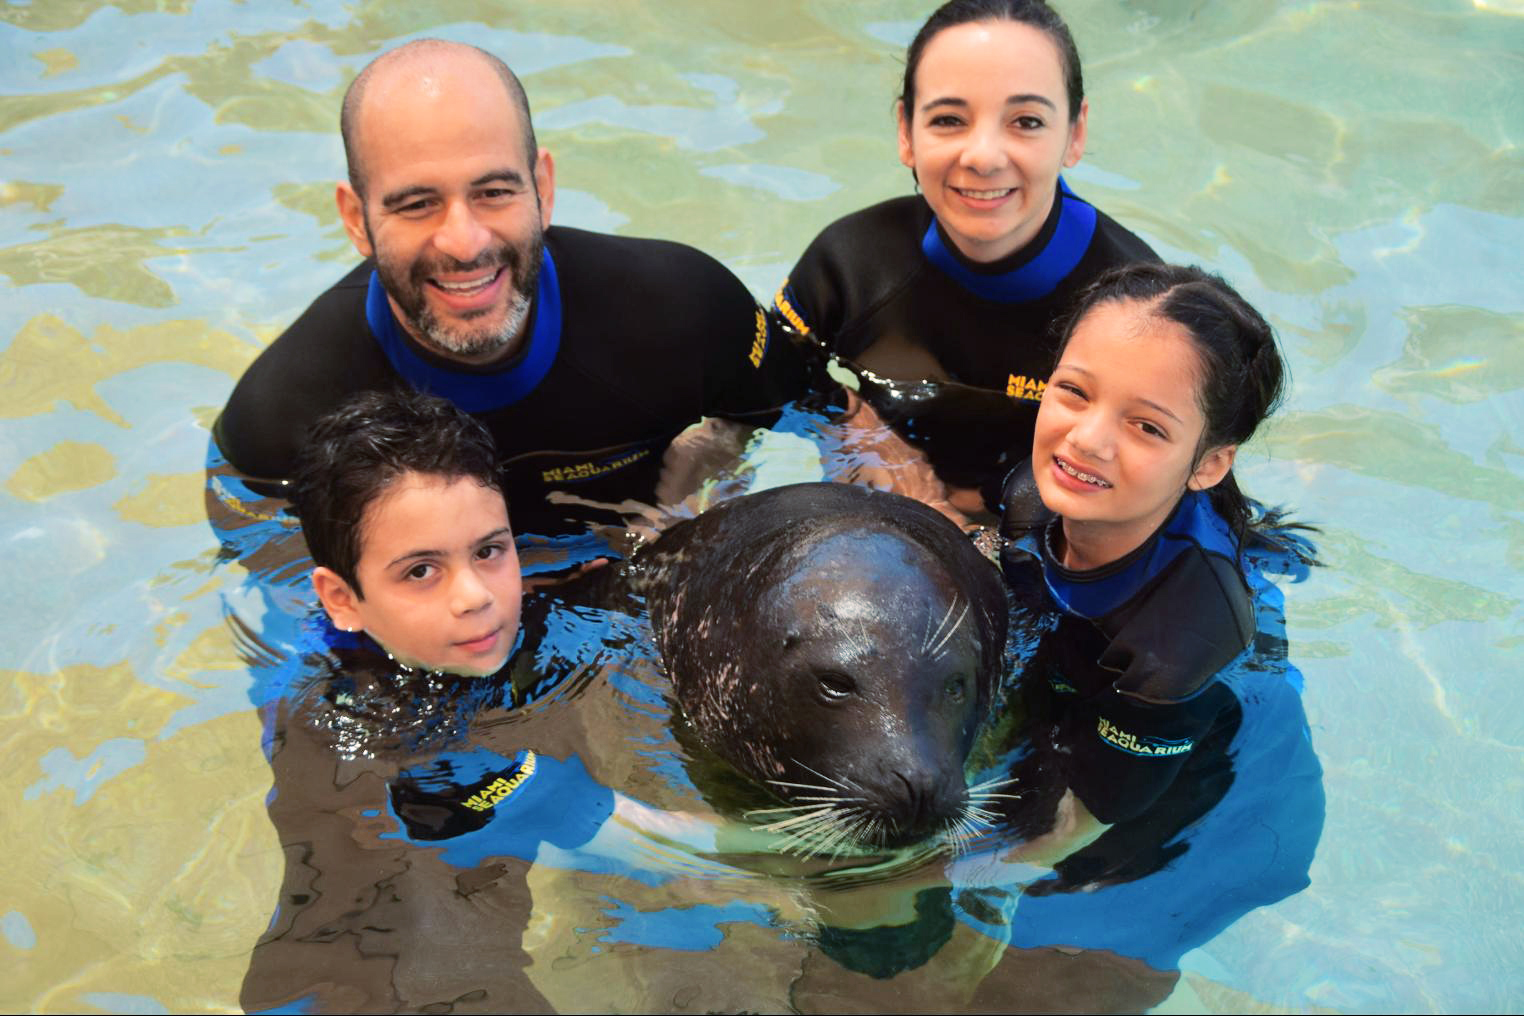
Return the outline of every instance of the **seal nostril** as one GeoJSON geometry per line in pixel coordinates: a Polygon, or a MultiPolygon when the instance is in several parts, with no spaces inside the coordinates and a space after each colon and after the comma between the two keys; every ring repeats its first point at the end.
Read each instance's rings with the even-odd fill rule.
{"type": "Polygon", "coordinates": [[[918,775],[909,776],[897,770],[894,774],[905,787],[905,801],[906,805],[903,816],[905,828],[916,829],[921,827],[927,817],[930,792],[926,780],[918,775]]]}

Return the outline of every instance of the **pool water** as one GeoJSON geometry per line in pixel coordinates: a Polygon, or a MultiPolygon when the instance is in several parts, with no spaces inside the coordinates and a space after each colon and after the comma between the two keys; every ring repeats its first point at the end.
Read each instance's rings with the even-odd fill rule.
{"type": "MultiPolygon", "coordinates": [[[[904,44],[930,5],[897,2],[738,4],[430,4],[36,3],[0,6],[0,386],[0,481],[9,586],[0,613],[7,871],[0,908],[0,1009],[147,1012],[234,1009],[289,868],[266,802],[272,782],[259,706],[289,691],[310,607],[289,527],[246,515],[228,556],[206,521],[207,428],[245,364],[355,258],[332,211],[332,184],[343,168],[335,115],[343,84],[374,53],[419,34],[473,41],[503,55],[525,78],[541,142],[558,157],[558,223],[690,242],[720,257],[766,300],[817,229],[842,214],[909,188],[895,155],[891,112],[904,44]]],[[[1305,891],[1248,914],[1186,956],[1167,1010],[1493,1011],[1524,1008],[1523,866],[1524,688],[1518,681],[1524,597],[1524,292],[1518,284],[1524,224],[1524,7],[1517,3],[1176,3],[1079,0],[1062,5],[1084,54],[1092,136],[1069,183],[1166,255],[1221,270],[1279,327],[1295,380],[1288,406],[1240,461],[1244,487],[1319,524],[1326,568],[1285,589],[1288,635],[1327,795],[1327,821],[1305,891]]],[[[764,1009],[894,1004],[800,959],[813,908],[796,869],[761,875],[688,846],[682,830],[574,850],[542,845],[495,906],[524,932],[528,981],[558,1008],[592,1008],[614,984],[626,1008],[764,1009]]],[[[652,674],[639,661],[585,653],[589,644],[639,647],[639,625],[610,640],[606,614],[546,607],[568,684],[480,741],[505,759],[528,734],[569,747],[618,729],[633,748],[584,754],[589,784],[653,790],[642,829],[687,806],[652,674]]],[[[401,978],[429,985],[458,943],[491,935],[445,909],[417,927],[401,978]]],[[[797,443],[765,441],[751,463],[766,484],[810,468],[797,443]]],[[[345,800],[333,812],[384,846],[391,819],[345,800]]],[[[454,870],[438,859],[408,869],[422,899],[454,870]]],[[[365,761],[307,756],[363,789],[365,761]]],[[[352,869],[354,843],[331,837],[331,876],[352,869]]],[[[1049,966],[1029,970],[1032,982],[1073,987],[1049,966]]]]}

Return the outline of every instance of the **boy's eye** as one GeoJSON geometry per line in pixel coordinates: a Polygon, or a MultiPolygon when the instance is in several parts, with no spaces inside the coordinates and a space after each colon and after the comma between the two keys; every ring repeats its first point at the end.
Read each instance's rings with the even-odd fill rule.
{"type": "Polygon", "coordinates": [[[432,575],[435,569],[434,565],[426,563],[418,563],[409,568],[404,574],[404,579],[417,581],[425,579],[432,575]]]}

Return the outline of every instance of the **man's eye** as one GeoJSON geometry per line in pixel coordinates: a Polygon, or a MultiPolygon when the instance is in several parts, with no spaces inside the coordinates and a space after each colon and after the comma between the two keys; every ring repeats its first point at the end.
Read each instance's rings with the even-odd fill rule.
{"type": "Polygon", "coordinates": [[[432,207],[432,203],[427,200],[416,200],[396,207],[394,210],[398,214],[406,216],[416,216],[424,214],[432,207]]]}
{"type": "Polygon", "coordinates": [[[496,558],[503,554],[504,550],[503,545],[494,543],[485,545],[479,548],[476,553],[477,558],[483,560],[488,560],[496,558]]]}

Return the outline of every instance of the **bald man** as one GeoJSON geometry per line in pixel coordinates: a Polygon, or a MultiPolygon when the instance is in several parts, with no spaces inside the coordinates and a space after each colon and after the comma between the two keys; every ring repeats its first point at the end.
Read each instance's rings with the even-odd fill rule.
{"type": "Polygon", "coordinates": [[[248,368],[216,424],[214,436],[230,464],[251,479],[281,485],[310,422],[356,391],[406,386],[444,396],[488,425],[505,460],[505,489],[516,529],[554,530],[563,512],[545,507],[550,493],[561,490],[581,502],[650,500],[665,448],[677,433],[703,416],[751,419],[804,392],[806,374],[797,349],[769,332],[766,317],[738,279],[714,259],[680,243],[599,234],[551,225],[555,193],[555,161],[536,144],[524,91],[506,64],[481,49],[438,40],[417,40],[382,55],[364,69],[346,92],[341,119],[349,179],[336,187],[337,208],[353,245],[366,260],[327,291],[248,368]]]}

